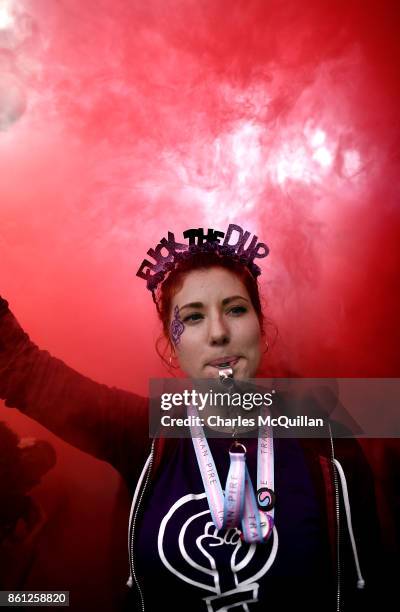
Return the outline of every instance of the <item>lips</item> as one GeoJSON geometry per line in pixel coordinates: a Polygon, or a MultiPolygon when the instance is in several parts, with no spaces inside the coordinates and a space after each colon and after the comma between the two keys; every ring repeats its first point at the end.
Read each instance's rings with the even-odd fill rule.
{"type": "Polygon", "coordinates": [[[213,361],[210,362],[206,365],[210,365],[216,367],[230,367],[236,363],[239,359],[241,357],[237,356],[225,356],[227,357],[222,357],[213,361]]]}

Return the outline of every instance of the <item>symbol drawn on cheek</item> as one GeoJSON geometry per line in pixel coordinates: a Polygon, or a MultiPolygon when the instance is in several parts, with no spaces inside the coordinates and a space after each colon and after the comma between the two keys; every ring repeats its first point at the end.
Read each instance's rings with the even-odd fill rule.
{"type": "Polygon", "coordinates": [[[174,318],[172,322],[170,327],[171,329],[171,337],[174,344],[175,345],[177,345],[180,341],[180,337],[183,332],[185,327],[183,323],[179,317],[179,310],[178,306],[175,306],[174,311],[174,318]]]}

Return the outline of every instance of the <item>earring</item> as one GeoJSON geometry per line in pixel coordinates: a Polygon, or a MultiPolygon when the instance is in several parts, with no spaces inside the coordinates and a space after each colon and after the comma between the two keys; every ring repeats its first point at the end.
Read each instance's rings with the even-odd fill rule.
{"type": "Polygon", "coordinates": [[[267,353],[269,349],[269,345],[268,340],[265,340],[265,344],[264,342],[266,349],[265,347],[264,354],[266,354],[267,353]]]}

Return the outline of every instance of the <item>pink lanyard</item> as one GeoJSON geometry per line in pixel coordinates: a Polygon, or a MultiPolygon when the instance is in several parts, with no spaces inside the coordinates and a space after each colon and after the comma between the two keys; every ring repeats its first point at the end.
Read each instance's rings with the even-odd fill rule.
{"type": "MultiPolygon", "coordinates": [[[[274,453],[271,427],[265,426],[259,429],[257,463],[257,498],[255,494],[246,463],[246,449],[244,445],[234,441],[229,452],[230,464],[224,495],[216,466],[208,442],[201,425],[192,425],[190,429],[195,452],[209,506],[212,519],[217,529],[226,529],[237,527],[241,524],[242,538],[249,543],[268,541],[273,529],[274,503],[274,453]]],[[[188,415],[194,417],[198,416],[196,408],[190,404],[188,408],[188,415]]]]}

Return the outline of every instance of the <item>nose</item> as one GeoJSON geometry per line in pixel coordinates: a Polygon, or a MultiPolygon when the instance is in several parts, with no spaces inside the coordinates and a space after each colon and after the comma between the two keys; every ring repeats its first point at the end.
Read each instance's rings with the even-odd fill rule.
{"type": "Polygon", "coordinates": [[[230,334],[229,329],[222,317],[221,318],[220,314],[210,317],[209,334],[209,342],[211,346],[221,345],[225,345],[229,343],[230,339],[230,334]]]}

